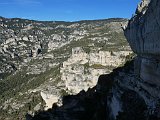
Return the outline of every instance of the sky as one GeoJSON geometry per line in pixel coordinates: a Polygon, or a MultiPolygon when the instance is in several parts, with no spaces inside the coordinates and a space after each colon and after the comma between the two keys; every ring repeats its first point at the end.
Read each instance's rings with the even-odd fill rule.
{"type": "Polygon", "coordinates": [[[131,18],[132,14],[134,14],[136,8],[138,3],[141,1],[139,0],[0,0],[0,16],[10,18],[15,18],[15,17],[35,20],[50,21],[69,21],[90,20],[99,19],[116,18],[131,18]]]}

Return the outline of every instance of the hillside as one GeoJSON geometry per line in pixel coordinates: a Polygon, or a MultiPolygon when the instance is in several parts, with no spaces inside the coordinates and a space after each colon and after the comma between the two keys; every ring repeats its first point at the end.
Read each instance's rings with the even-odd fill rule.
{"type": "Polygon", "coordinates": [[[103,20],[69,22],[59,21],[38,21],[16,18],[11,19],[0,17],[0,111],[0,119],[9,119],[13,120],[24,119],[24,117],[27,112],[31,114],[39,110],[51,108],[53,103],[59,101],[60,105],[61,97],[65,95],[77,93],[84,89],[86,91],[90,87],[95,86],[98,80],[99,75],[110,73],[115,68],[123,65],[128,58],[132,55],[130,48],[125,38],[121,26],[127,25],[127,20],[125,19],[116,18],[103,20]]]}

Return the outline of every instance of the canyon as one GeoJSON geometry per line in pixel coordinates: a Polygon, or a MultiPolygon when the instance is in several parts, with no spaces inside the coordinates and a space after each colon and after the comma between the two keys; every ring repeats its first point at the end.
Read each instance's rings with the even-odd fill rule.
{"type": "Polygon", "coordinates": [[[56,21],[38,21],[16,18],[9,19],[9,18],[0,17],[0,88],[0,111],[0,119],[25,119],[25,114],[28,113],[32,115],[37,111],[42,110],[47,110],[52,108],[52,104],[57,103],[60,107],[62,104],[62,97],[68,95],[75,95],[82,90],[86,91],[90,88],[94,87],[96,84],[100,75],[110,73],[115,68],[124,64],[133,53],[130,48],[123,34],[124,34],[121,26],[127,24],[127,19],[117,18],[101,20],[70,22],[56,21]]]}
{"type": "Polygon", "coordinates": [[[7,19],[2,17],[0,21],[1,27],[1,46],[0,51],[1,59],[1,79],[0,83],[1,89],[1,99],[0,110],[3,110],[0,114],[0,119],[7,119],[46,120],[160,120],[160,64],[160,49],[159,45],[160,31],[160,0],[142,0],[140,4],[139,4],[133,17],[129,20],[117,18],[104,20],[69,22],[60,22],[56,21],[49,22],[35,21],[20,19],[7,19]]]}
{"type": "Polygon", "coordinates": [[[87,92],[83,91],[80,92],[76,95],[68,96],[64,96],[63,99],[62,106],[53,105],[53,107],[47,111],[42,111],[38,113],[33,117],[27,114],[27,120],[39,120],[41,119],[52,120],[56,119],[61,120],[160,120],[160,98],[159,75],[159,45],[160,29],[159,24],[160,0],[141,0],[143,1],[139,4],[135,14],[129,21],[127,26],[123,26],[124,33],[133,51],[138,55],[132,58],[122,66],[115,69],[111,73],[100,75],[96,86],[92,88],[87,90],[87,92]]]}

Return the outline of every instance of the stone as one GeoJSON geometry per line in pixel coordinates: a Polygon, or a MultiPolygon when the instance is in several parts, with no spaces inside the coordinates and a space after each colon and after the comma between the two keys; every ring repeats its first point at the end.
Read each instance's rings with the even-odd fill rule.
{"type": "Polygon", "coordinates": [[[46,104],[45,110],[49,110],[47,109],[52,108],[53,103],[57,103],[59,98],[60,97],[50,94],[46,94],[48,93],[41,92],[41,96],[45,102],[46,104]]]}
{"type": "Polygon", "coordinates": [[[142,1],[138,7],[138,9],[142,9],[146,6],[147,8],[145,13],[144,14],[142,10],[139,10],[140,13],[136,15],[129,21],[128,26],[125,31],[125,35],[130,45],[134,52],[138,54],[138,59],[140,59],[140,64],[138,70],[139,68],[139,73],[136,72],[136,74],[140,75],[140,76],[144,81],[155,85],[160,86],[160,79],[159,81],[160,75],[160,71],[159,67],[160,57],[159,58],[160,50],[160,27],[159,29],[160,21],[160,2],[157,0],[152,0],[150,3],[150,0],[142,0],[142,1]],[[149,3],[149,7],[148,5],[149,3]]]}

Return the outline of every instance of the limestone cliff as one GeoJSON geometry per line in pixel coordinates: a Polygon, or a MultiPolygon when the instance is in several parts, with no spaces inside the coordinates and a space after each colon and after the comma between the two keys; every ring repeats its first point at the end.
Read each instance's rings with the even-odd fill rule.
{"type": "Polygon", "coordinates": [[[139,65],[136,69],[136,74],[140,76],[144,81],[155,85],[160,86],[160,69],[159,65],[160,59],[159,55],[160,55],[160,10],[160,1],[158,0],[152,0],[150,3],[150,0],[143,0],[140,5],[142,6],[137,8],[140,9],[136,11],[140,11],[129,21],[128,26],[125,31],[125,35],[130,45],[134,52],[138,54],[138,58],[137,61],[139,65]],[[146,5],[149,4],[148,6],[146,5]]]}
{"type": "Polygon", "coordinates": [[[114,78],[115,83],[111,90],[112,95],[107,103],[107,107],[109,108],[109,114],[108,118],[110,119],[127,120],[125,119],[140,120],[159,120],[160,118],[160,63],[160,56],[159,58],[160,50],[160,13],[160,0],[142,0],[138,7],[137,7],[135,15],[130,19],[126,28],[124,31],[126,37],[132,49],[138,56],[134,59],[134,66],[130,67],[127,71],[119,71],[119,75],[114,78]],[[136,104],[142,104],[145,106],[136,106],[136,104]],[[141,114],[135,112],[139,109],[141,114]],[[137,100],[133,100],[135,96],[137,100]],[[137,118],[133,116],[136,114],[137,118]],[[129,117],[132,116],[132,118],[129,117]]]}
{"type": "MultiPolygon", "coordinates": [[[[158,0],[155,0],[151,1],[149,6],[147,7],[146,5],[145,9],[147,9],[145,13],[144,10],[142,10],[135,15],[129,22],[127,27],[125,31],[125,35],[130,44],[131,48],[132,46],[133,51],[140,55],[141,55],[145,56],[147,53],[147,56],[153,56],[153,54],[157,58],[160,52],[160,46],[159,41],[160,33],[159,28],[160,30],[160,3],[158,0]]],[[[144,7],[143,5],[141,9],[145,8],[144,7]]],[[[142,2],[143,4],[143,1],[142,2]]]]}
{"type": "Polygon", "coordinates": [[[113,68],[116,68],[121,65],[124,64],[128,56],[132,55],[132,52],[130,51],[121,51],[115,52],[105,51],[101,51],[86,53],[81,47],[77,47],[72,49],[72,54],[68,60],[64,61],[60,69],[61,76],[61,80],[63,80],[65,84],[66,89],[69,94],[76,94],[83,90],[87,91],[89,87],[91,88],[95,86],[97,84],[98,78],[101,74],[106,74],[112,72],[113,68]]]}
{"type": "Polygon", "coordinates": [[[130,88],[137,92],[138,92],[139,95],[143,97],[148,108],[148,114],[151,115],[159,116],[159,112],[160,108],[159,104],[160,94],[159,95],[160,89],[160,63],[160,56],[159,58],[160,52],[160,1],[158,0],[142,0],[142,1],[138,6],[135,16],[130,19],[132,20],[129,20],[128,25],[125,30],[125,35],[132,49],[137,55],[137,56],[134,61],[134,77],[132,83],[136,85],[138,87],[131,87],[131,85],[130,84],[130,88]]]}

